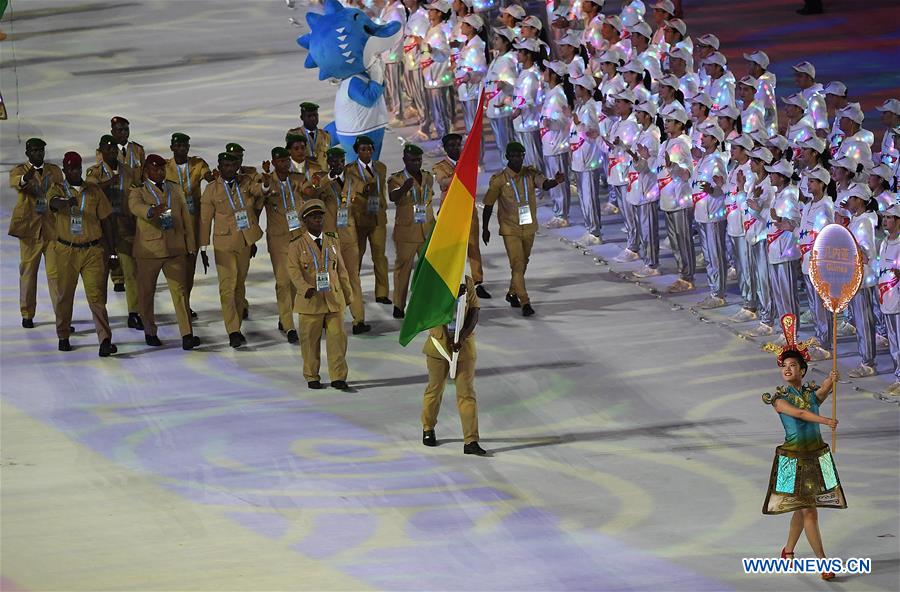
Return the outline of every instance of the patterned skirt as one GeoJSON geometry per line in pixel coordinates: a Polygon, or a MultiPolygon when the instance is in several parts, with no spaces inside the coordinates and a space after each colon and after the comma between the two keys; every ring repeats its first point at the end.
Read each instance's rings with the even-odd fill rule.
{"type": "Polygon", "coordinates": [[[826,443],[821,448],[811,451],[796,451],[784,449],[781,445],[777,448],[771,472],[767,493],[762,510],[763,514],[779,514],[805,508],[813,508],[817,507],[842,509],[847,507],[844,495],[830,449],[826,443]]]}

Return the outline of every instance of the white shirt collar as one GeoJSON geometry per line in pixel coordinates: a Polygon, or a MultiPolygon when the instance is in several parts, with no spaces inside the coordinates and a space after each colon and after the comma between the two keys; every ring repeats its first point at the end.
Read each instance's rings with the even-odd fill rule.
{"type": "Polygon", "coordinates": [[[305,171],[307,163],[308,162],[304,160],[302,163],[296,161],[292,158],[291,160],[292,164],[292,169],[301,171],[305,171]]]}
{"type": "Polygon", "coordinates": [[[322,235],[317,236],[308,231],[307,233],[310,238],[314,241],[315,241],[322,238],[322,235]]]}

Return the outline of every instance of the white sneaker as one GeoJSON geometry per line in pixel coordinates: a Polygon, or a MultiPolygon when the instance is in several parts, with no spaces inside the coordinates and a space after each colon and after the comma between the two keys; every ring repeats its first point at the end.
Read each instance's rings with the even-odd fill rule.
{"type": "Polygon", "coordinates": [[[855,327],[851,324],[845,321],[841,321],[837,328],[837,336],[842,337],[855,336],[856,332],[855,327]]]}
{"type": "Polygon", "coordinates": [[[730,318],[731,321],[737,323],[750,321],[757,320],[758,316],[756,312],[741,307],[741,310],[730,318]]]}
{"type": "Polygon", "coordinates": [[[812,323],[812,316],[811,311],[807,310],[800,315],[799,320],[799,324],[804,325],[808,325],[812,323]]]}
{"type": "Polygon", "coordinates": [[[614,258],[614,261],[622,263],[632,262],[637,260],[640,258],[639,254],[632,251],[626,248],[619,255],[614,258]]]}
{"type": "Polygon", "coordinates": [[[886,389],[885,394],[892,396],[900,396],[900,380],[895,380],[895,382],[893,383],[886,389]]]}
{"type": "Polygon", "coordinates": [[[877,370],[873,367],[862,363],[859,366],[848,372],[848,376],[852,378],[861,378],[875,375],[877,370]]]}
{"type": "Polygon", "coordinates": [[[737,271],[734,267],[730,267],[728,270],[727,275],[727,281],[736,281],[737,279],[737,271]]]}
{"type": "Polygon", "coordinates": [[[810,361],[813,362],[828,360],[832,357],[830,352],[816,345],[813,345],[808,348],[808,352],[810,356],[810,361]]]}
{"type": "Polygon", "coordinates": [[[646,265],[640,269],[632,273],[632,275],[638,278],[642,278],[653,277],[661,275],[661,273],[658,269],[650,267],[646,265]]]}
{"type": "Polygon", "coordinates": [[[563,219],[561,217],[555,216],[545,224],[545,227],[551,229],[563,227],[562,226],[563,219]]]}
{"type": "Polygon", "coordinates": [[[723,307],[728,303],[724,299],[710,295],[698,304],[697,307],[701,309],[713,309],[723,307]]]}
{"type": "Polygon", "coordinates": [[[580,245],[588,247],[595,246],[603,244],[602,238],[591,234],[587,232],[578,242],[580,245]]]}
{"type": "Polygon", "coordinates": [[[890,345],[889,340],[885,337],[877,333],[875,339],[877,349],[889,349],[890,345]]]}
{"type": "Polygon", "coordinates": [[[667,288],[667,292],[671,294],[689,292],[687,291],[692,291],[695,287],[693,283],[680,278],[667,288]]]}
{"type": "Polygon", "coordinates": [[[773,335],[774,331],[773,327],[764,323],[760,322],[758,326],[744,333],[744,335],[751,337],[757,337],[773,335]]]}
{"type": "Polygon", "coordinates": [[[610,202],[605,202],[601,207],[601,215],[615,215],[619,213],[619,209],[614,205],[609,203],[610,202]]]}

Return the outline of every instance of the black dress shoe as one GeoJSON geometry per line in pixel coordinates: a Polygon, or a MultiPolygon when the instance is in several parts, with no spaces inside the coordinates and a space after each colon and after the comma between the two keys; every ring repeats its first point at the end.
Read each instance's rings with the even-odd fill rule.
{"type": "Polygon", "coordinates": [[[508,293],[505,298],[507,302],[509,302],[511,307],[516,308],[520,308],[521,306],[519,299],[517,295],[508,293]]]}
{"type": "Polygon", "coordinates": [[[396,319],[403,319],[405,316],[405,312],[399,308],[395,306],[393,310],[393,317],[396,319]]]}
{"type": "Polygon", "coordinates": [[[242,344],[247,344],[247,340],[245,336],[240,332],[238,332],[238,334],[242,344]]]}
{"type": "Polygon", "coordinates": [[[296,330],[291,330],[287,332],[287,339],[288,343],[293,344],[297,344],[299,343],[299,339],[298,334],[296,330]]]}
{"type": "Polygon", "coordinates": [[[240,332],[234,332],[229,334],[229,345],[233,348],[238,348],[240,347],[245,343],[240,332]]]}
{"type": "Polygon", "coordinates": [[[145,335],[145,341],[148,346],[153,346],[155,347],[162,346],[161,340],[155,335],[145,335]]]}
{"type": "Polygon", "coordinates": [[[346,381],[342,380],[336,380],[331,383],[331,387],[338,390],[348,390],[349,386],[346,381]]]}
{"type": "Polygon", "coordinates": [[[113,354],[117,353],[117,347],[111,343],[111,339],[107,338],[100,343],[98,357],[108,357],[113,354]]]}
{"type": "Polygon", "coordinates": [[[58,347],[59,351],[67,352],[72,351],[72,347],[70,343],[69,339],[59,339],[58,347]]]}
{"type": "Polygon", "coordinates": [[[114,286],[114,292],[125,292],[125,287],[124,283],[115,283],[114,286]]]}
{"type": "Polygon", "coordinates": [[[74,326],[70,326],[70,333],[75,333],[75,329],[74,326]]]}
{"type": "Polygon", "coordinates": [[[242,316],[242,320],[248,320],[249,318],[249,309],[247,308],[246,307],[243,311],[242,316]]]}
{"type": "Polygon", "coordinates": [[[192,334],[188,334],[182,337],[182,350],[190,350],[200,345],[200,339],[192,334]]]}
{"type": "Polygon", "coordinates": [[[22,321],[22,327],[28,329],[34,328],[34,324],[33,319],[29,319],[23,318],[22,321]]]}
{"type": "Polygon", "coordinates": [[[316,390],[324,388],[321,382],[317,380],[313,381],[308,382],[308,388],[316,390]]]}
{"type": "Polygon", "coordinates": [[[487,456],[488,452],[482,449],[477,441],[464,444],[464,454],[468,454],[482,456],[487,456]]]}
{"type": "Polygon", "coordinates": [[[197,313],[192,309],[189,309],[191,318],[193,319],[197,319],[198,317],[197,313]]]}
{"type": "Polygon", "coordinates": [[[363,322],[352,325],[352,334],[356,335],[368,332],[371,330],[371,326],[363,322]]]}
{"type": "Polygon", "coordinates": [[[535,311],[532,306],[528,303],[522,306],[522,315],[525,317],[529,317],[534,315],[535,311]]]}
{"type": "Polygon", "coordinates": [[[144,327],[142,320],[139,314],[137,313],[130,312],[128,316],[127,327],[133,329],[143,331],[144,327]]]}
{"type": "Polygon", "coordinates": [[[431,447],[437,446],[437,442],[435,432],[434,430],[423,430],[423,434],[422,441],[423,445],[431,447]]]}
{"type": "Polygon", "coordinates": [[[284,333],[284,329],[283,325],[280,320],[278,323],[277,329],[278,327],[278,331],[284,333]]]}
{"type": "Polygon", "coordinates": [[[476,294],[479,298],[486,299],[491,299],[492,297],[490,293],[484,288],[482,284],[476,284],[476,294]]]}
{"type": "Polygon", "coordinates": [[[379,303],[387,305],[391,305],[393,303],[392,302],[389,298],[385,297],[380,297],[376,298],[376,303],[379,303]]]}

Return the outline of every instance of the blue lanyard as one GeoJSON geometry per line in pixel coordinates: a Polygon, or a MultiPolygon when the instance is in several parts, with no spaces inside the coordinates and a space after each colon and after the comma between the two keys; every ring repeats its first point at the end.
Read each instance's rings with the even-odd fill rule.
{"type": "MultiPolygon", "coordinates": [[[[319,238],[323,241],[322,244],[322,250],[325,256],[324,259],[324,271],[327,272],[329,260],[328,251],[324,243],[324,239],[321,235],[319,238]]],[[[314,261],[314,265],[317,272],[319,271],[318,260],[315,250],[315,244],[314,241],[312,246],[309,250],[313,257],[314,261]]]]}
{"type": "MultiPolygon", "coordinates": [[[[102,169],[109,175],[109,179],[113,177],[113,174],[110,169],[109,170],[104,161],[101,164],[102,169]]],[[[120,174],[120,178],[119,189],[120,191],[124,192],[124,176],[120,174]]]]}
{"type": "Polygon", "coordinates": [[[287,185],[289,194],[291,199],[291,209],[295,209],[295,199],[292,190],[289,178],[285,181],[279,181],[279,188],[281,193],[283,204],[285,211],[289,210],[288,209],[286,199],[286,194],[284,188],[285,185],[287,185]]]}
{"type": "MultiPolygon", "coordinates": [[[[234,202],[230,192],[228,188],[228,182],[223,182],[223,185],[231,206],[233,210],[237,210],[234,202]]],[[[245,203],[240,190],[239,185],[236,181],[235,186],[238,197],[240,201],[241,209],[245,209],[245,203]]]]}
{"type": "Polygon", "coordinates": [[[129,165],[133,168],[135,167],[134,150],[133,152],[132,146],[129,142],[126,146],[125,150],[129,160],[129,165]]]}
{"type": "MultiPolygon", "coordinates": [[[[516,200],[519,205],[523,203],[520,197],[516,183],[513,179],[510,178],[508,174],[507,175],[508,180],[512,186],[515,193],[516,200]]],[[[529,197],[528,192],[528,183],[523,184],[525,196],[525,203],[528,204],[529,197]]]]}
{"type": "Polygon", "coordinates": [[[345,177],[345,182],[347,186],[344,192],[345,194],[343,200],[336,191],[334,187],[334,183],[335,179],[329,179],[330,183],[329,184],[332,192],[336,199],[340,207],[345,206],[347,202],[351,192],[352,183],[349,177],[345,177]]]}
{"type": "MultiPolygon", "coordinates": [[[[86,203],[86,192],[84,188],[82,188],[81,193],[82,202],[81,203],[81,211],[83,215],[86,203]]],[[[70,189],[71,187],[67,180],[64,183],[64,187],[67,197],[72,197],[70,189]]]]}
{"type": "Polygon", "coordinates": [[[184,177],[182,177],[181,166],[175,163],[176,172],[178,176],[179,182],[182,188],[184,195],[187,196],[191,194],[190,173],[190,164],[188,161],[185,165],[185,172],[184,177]]]}
{"type": "MultiPolygon", "coordinates": [[[[155,199],[157,203],[157,205],[161,205],[161,201],[154,188],[152,183],[145,179],[145,185],[149,190],[155,199]]],[[[167,209],[171,209],[171,187],[168,185],[166,185],[167,201],[167,209]]]]}
{"type": "Polygon", "coordinates": [[[307,140],[308,153],[311,157],[315,151],[315,147],[317,132],[315,129],[311,137],[307,129],[308,128],[303,127],[302,129],[304,133],[307,140]]]}
{"type": "MultiPolygon", "coordinates": [[[[413,199],[414,202],[421,205],[425,205],[427,202],[428,190],[428,186],[424,184],[425,178],[424,173],[420,173],[422,176],[423,186],[423,190],[422,201],[420,202],[417,198],[419,194],[415,188],[415,181],[412,189],[413,199]]],[[[404,170],[404,175],[407,180],[411,177],[406,170],[404,170]]]]}
{"type": "MultiPolygon", "coordinates": [[[[357,163],[361,178],[365,181],[368,178],[365,172],[364,165],[357,159],[357,163]]],[[[377,183],[377,188],[379,196],[381,195],[380,178],[377,173],[373,171],[373,175],[377,183]]]]}

